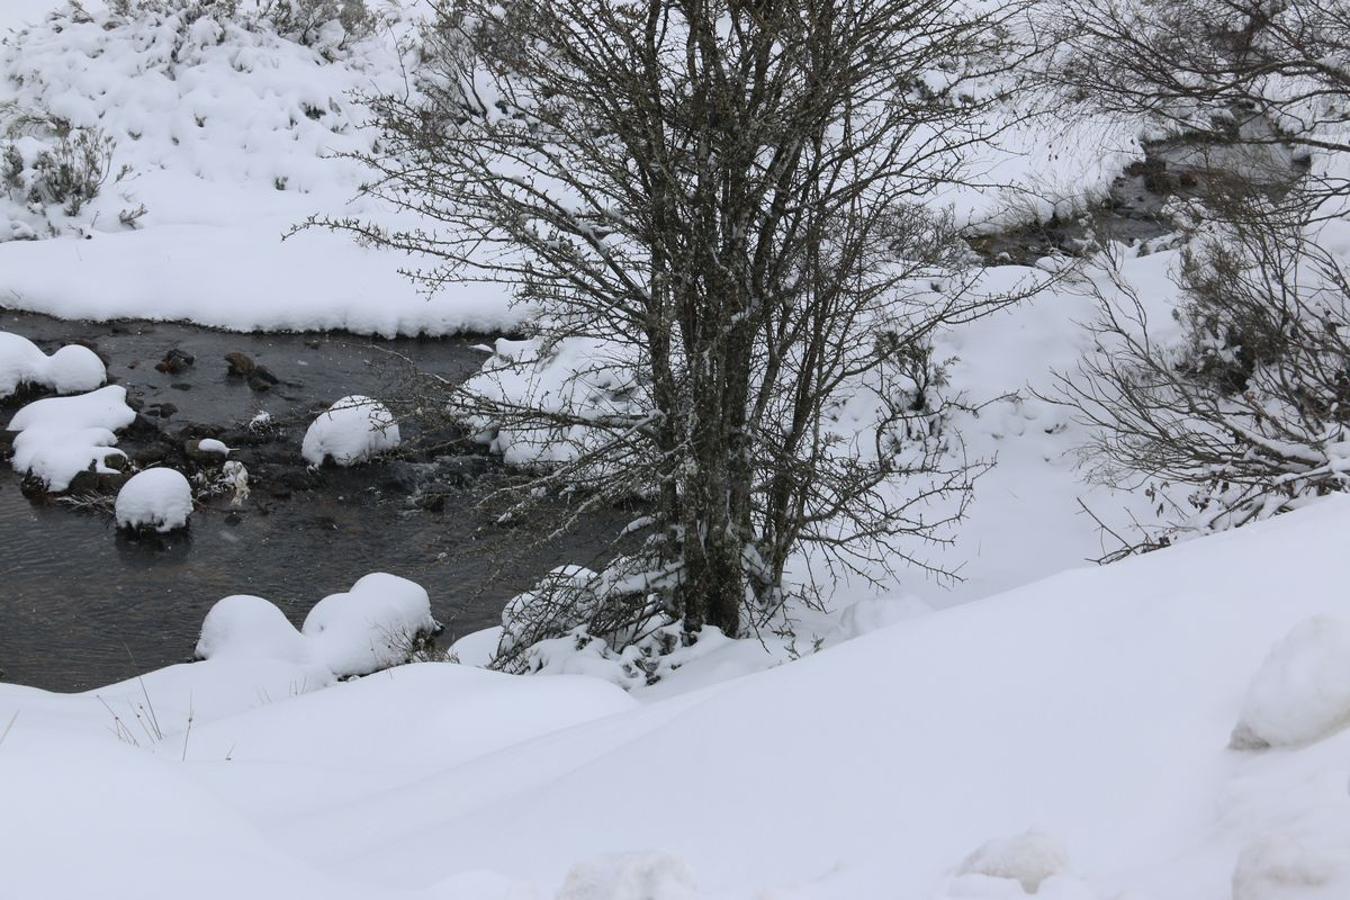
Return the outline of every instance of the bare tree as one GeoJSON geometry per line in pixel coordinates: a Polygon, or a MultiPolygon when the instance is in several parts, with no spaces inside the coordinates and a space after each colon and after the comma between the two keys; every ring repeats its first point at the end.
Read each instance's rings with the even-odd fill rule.
{"type": "Polygon", "coordinates": [[[416,92],[372,99],[381,149],[365,158],[378,175],[364,190],[437,225],[435,229],[397,231],[360,221],[326,222],[370,241],[438,260],[415,274],[432,292],[463,281],[498,281],[541,309],[539,345],[518,359],[507,359],[452,399],[457,409],[492,428],[563,447],[515,497],[509,515],[523,515],[542,492],[571,496],[574,516],[624,497],[644,497],[651,512],[633,524],[643,547],[573,610],[607,634],[638,634],[645,622],[681,620],[688,641],[707,623],[735,636],[748,625],[743,611],[772,609],[781,602],[785,564],[807,543],[840,564],[920,562],[913,542],[937,539],[963,509],[973,470],[950,435],[939,434],[936,398],[912,377],[929,366],[926,343],[937,329],[970,321],[1017,299],[973,291],[954,223],[930,199],[961,178],[964,155],[994,136],[984,114],[1002,99],[997,74],[1010,67],[1009,27],[1017,6],[974,17],[953,0],[807,0],[799,3],[687,0],[442,0],[427,32],[416,92]],[[864,427],[835,425],[846,399],[869,396],[864,427]],[[534,378],[569,352],[573,361],[561,387],[534,378]]]}

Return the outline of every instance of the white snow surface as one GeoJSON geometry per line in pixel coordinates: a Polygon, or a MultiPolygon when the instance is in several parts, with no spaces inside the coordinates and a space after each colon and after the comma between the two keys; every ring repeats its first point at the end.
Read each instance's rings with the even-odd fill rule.
{"type": "Polygon", "coordinates": [[[191,486],[186,477],[175,470],[164,467],[146,469],[133,475],[120,489],[115,502],[115,519],[119,527],[130,529],[153,529],[158,532],[165,533],[186,527],[193,510],[193,498],[191,486]]]}
{"type": "MultiPolygon", "coordinates": [[[[137,898],[318,897],[447,898],[652,897],[735,900],[897,897],[930,900],[1023,898],[1025,878],[1050,900],[1321,900],[1350,896],[1350,732],[1335,732],[1296,747],[1255,752],[1227,748],[1251,681],[1277,637],[1318,616],[1345,616],[1350,559],[1339,550],[1350,521],[1350,498],[1336,496],[1280,518],[1098,569],[1074,570],[988,599],[913,617],[777,668],[645,704],[599,680],[579,677],[513,677],[446,663],[407,666],[315,691],[332,678],[306,662],[223,653],[84,695],[65,696],[0,684],[0,789],[7,886],[18,896],[85,897],[111,885],[134,884],[137,898]],[[131,727],[146,697],[152,702],[164,736],[118,740],[110,710],[131,727]],[[68,864],[72,839],[80,846],[80,865],[68,864]]],[[[251,602],[255,634],[279,635],[280,622],[251,602]]]]}
{"type": "Polygon", "coordinates": [[[309,426],[302,443],[302,457],[311,465],[318,466],[330,459],[338,466],[348,466],[367,461],[385,451],[398,447],[401,440],[398,426],[391,412],[380,402],[362,395],[351,395],[338,400],[309,426]]]}
{"type": "Polygon", "coordinates": [[[90,391],[103,385],[107,377],[106,368],[94,351],[81,345],[68,345],[60,348],[49,356],[27,339],[19,335],[0,331],[0,400],[9,397],[22,385],[33,385],[48,388],[60,394],[67,394],[90,391]]]}
{"type": "Polygon", "coordinates": [[[53,492],[64,491],[79,472],[89,470],[107,474],[114,471],[107,463],[108,458],[125,456],[114,447],[117,442],[115,431],[128,425],[135,419],[135,413],[126,403],[126,389],[117,385],[111,385],[89,393],[66,397],[43,398],[21,408],[10,420],[7,430],[19,432],[14,441],[13,469],[41,481],[53,492]]]}
{"type": "MultiPolygon", "coordinates": [[[[48,210],[48,223],[0,192],[0,294],[8,305],[66,317],[104,320],[119,317],[184,320],[240,331],[334,329],[388,335],[517,328],[530,314],[529,307],[512,307],[510,294],[492,285],[463,285],[430,302],[398,271],[426,261],[358,246],[346,235],[314,230],[281,239],[310,215],[356,216],[394,225],[391,210],[353,199],[364,174],[358,165],[335,155],[370,148],[374,137],[354,96],[359,92],[403,89],[406,68],[399,44],[408,38],[409,22],[383,29],[327,62],[317,51],[270,33],[221,24],[210,16],[190,24],[173,15],[122,23],[98,0],[84,3],[89,20],[71,19],[63,2],[40,0],[3,0],[0,11],[0,110],[58,115],[77,127],[97,127],[115,141],[114,166],[128,166],[129,176],[106,182],[100,196],[76,217],[48,210]],[[119,214],[144,204],[146,213],[132,230],[119,223],[119,214]],[[46,238],[50,239],[5,241],[10,233],[46,238]],[[48,9],[64,16],[57,23],[42,19],[48,9]],[[37,25],[7,35],[27,21],[37,25]]],[[[20,139],[20,150],[33,157],[42,145],[38,134],[20,139]]]]}

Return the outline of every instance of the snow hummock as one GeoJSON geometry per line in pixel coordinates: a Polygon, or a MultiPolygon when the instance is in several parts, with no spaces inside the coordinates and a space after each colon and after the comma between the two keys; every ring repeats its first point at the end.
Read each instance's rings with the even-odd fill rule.
{"type": "Polygon", "coordinates": [[[277,606],[263,598],[250,595],[232,595],[217,601],[204,619],[196,650],[199,659],[250,658],[271,659],[292,662],[303,662],[309,657],[308,647],[300,633],[277,606]]]}
{"type": "Polygon", "coordinates": [[[234,594],[215,603],[205,619],[196,649],[197,658],[208,660],[231,659],[265,659],[315,667],[336,678],[364,675],[410,661],[419,640],[441,628],[431,613],[428,594],[421,586],[407,579],[384,573],[373,573],[360,578],[348,591],[324,597],[311,609],[301,630],[297,630],[278,607],[260,597],[234,594]]]}
{"type": "Polygon", "coordinates": [[[87,347],[73,344],[61,347],[49,357],[28,339],[19,335],[0,331],[0,400],[9,397],[22,385],[28,384],[46,387],[60,394],[69,394],[90,391],[103,385],[107,377],[106,368],[96,353],[87,347]]]}
{"type": "Polygon", "coordinates": [[[1029,831],[1016,836],[991,840],[980,847],[963,862],[958,871],[959,875],[980,875],[992,878],[1015,880],[1027,894],[1035,894],[1045,880],[1068,870],[1067,853],[1060,842],[1051,836],[1035,831],[1029,831]]]}
{"type": "Polygon", "coordinates": [[[692,872],[683,860],[667,854],[645,853],[630,853],[603,857],[578,864],[568,873],[555,900],[692,900],[697,900],[698,894],[692,872]]]}
{"type": "Polygon", "coordinates": [[[187,478],[175,470],[161,467],[144,470],[131,477],[121,488],[115,501],[115,516],[118,527],[132,529],[151,529],[163,533],[186,527],[193,510],[193,499],[191,486],[187,478]]]}
{"type": "Polygon", "coordinates": [[[327,596],[311,609],[301,631],[312,643],[319,658],[336,673],[342,675],[362,675],[407,661],[419,636],[438,630],[439,625],[432,616],[427,591],[412,581],[386,573],[373,573],[358,580],[348,592],[327,596]]]}
{"type": "Polygon", "coordinates": [[[13,469],[41,481],[53,492],[65,491],[77,474],[87,470],[110,475],[116,471],[106,463],[110,457],[124,458],[124,453],[114,448],[117,441],[115,430],[128,426],[135,418],[135,412],[126,403],[126,389],[118,385],[111,385],[89,393],[74,396],[45,398],[26,405],[15,414],[6,428],[19,433],[14,440],[13,469]]]}
{"type": "Polygon", "coordinates": [[[365,461],[400,444],[399,430],[393,416],[385,406],[372,398],[360,395],[350,395],[337,401],[325,412],[319,415],[306,431],[302,446],[302,455],[309,464],[317,466],[330,459],[339,466],[348,466],[365,461]]]}
{"type": "Polygon", "coordinates": [[[1350,724],[1350,620],[1324,614],[1302,622],[1274,645],[1250,684],[1240,719],[1231,737],[1234,748],[1252,748],[1300,745],[1320,739],[1350,724]]]}

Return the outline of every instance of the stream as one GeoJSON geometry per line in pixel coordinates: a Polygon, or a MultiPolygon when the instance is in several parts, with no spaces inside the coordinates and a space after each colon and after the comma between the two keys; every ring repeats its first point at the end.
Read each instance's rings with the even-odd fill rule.
{"type": "MultiPolygon", "coordinates": [[[[503,603],[557,564],[599,560],[627,517],[617,511],[589,518],[582,531],[542,546],[533,536],[498,526],[478,503],[509,476],[481,447],[445,423],[429,424],[401,413],[412,391],[414,368],[457,383],[475,372],[485,358],[481,337],[374,339],[348,334],[235,334],[183,324],[136,322],[92,323],[0,310],[0,329],[26,336],[48,353],[65,343],[86,342],[106,358],[110,382],[123,385],[142,416],[118,444],[139,465],[176,464],[175,453],[191,438],[220,437],[250,471],[251,496],[236,506],[227,494],[201,501],[187,533],[165,539],[136,539],[117,532],[106,504],[89,508],[21,491],[21,478],[6,462],[0,470],[0,668],[4,680],[59,691],[81,691],[191,658],[203,617],[217,600],[231,594],[257,594],[277,604],[298,627],[311,605],[375,570],[410,578],[427,589],[446,644],[461,634],[499,623],[503,603]],[[308,422],[335,400],[354,392],[387,401],[399,416],[404,445],[388,458],[348,469],[307,470],[299,448],[308,422]],[[280,382],[263,391],[228,373],[227,354],[243,353],[276,375],[280,382]],[[192,364],[173,374],[155,368],[171,349],[195,358],[192,364]],[[260,438],[245,425],[264,410],[275,424],[260,438]]],[[[21,402],[0,403],[0,422],[7,422],[21,402]]]]}

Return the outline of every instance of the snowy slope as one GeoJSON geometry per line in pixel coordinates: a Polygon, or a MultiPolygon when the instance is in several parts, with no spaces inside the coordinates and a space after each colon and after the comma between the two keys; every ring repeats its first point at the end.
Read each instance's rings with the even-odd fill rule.
{"type": "MultiPolygon", "coordinates": [[[[1342,544],[1350,519],[1350,500],[1338,497],[1272,521],[1101,569],[1073,571],[1004,595],[916,618],[777,669],[642,707],[606,684],[579,678],[515,678],[444,664],[423,664],[288,698],[286,668],[208,663],[170,669],[104,692],[114,710],[155,697],[164,739],[130,747],[109,734],[111,714],[90,696],[59,697],[17,687],[0,687],[0,723],[12,723],[0,747],[1,846],[14,896],[73,897],[107,885],[135,885],[121,897],[325,896],[547,897],[582,898],[1012,898],[1025,896],[1015,879],[957,872],[978,847],[1034,829],[1044,836],[989,848],[969,867],[1008,874],[1043,868],[1037,896],[1069,900],[1321,900],[1350,896],[1350,731],[1284,750],[1228,750],[1250,681],[1273,643],[1314,614],[1350,617],[1340,586],[1350,575],[1342,544]],[[617,853],[650,854],[621,864],[595,860],[617,853]],[[60,864],[75,842],[81,866],[60,864]]],[[[1346,697],[1345,685],[1284,680],[1283,713],[1300,709],[1309,692],[1346,697]]],[[[1296,647],[1275,660],[1296,675],[1302,669],[1296,647]]]]}

